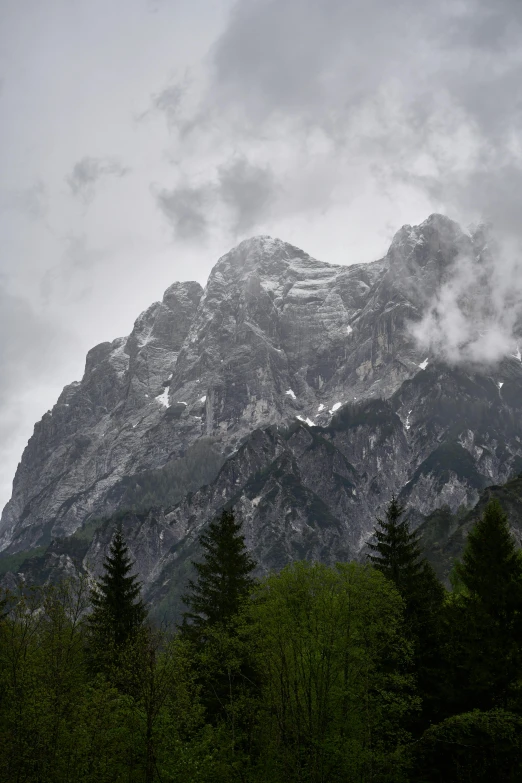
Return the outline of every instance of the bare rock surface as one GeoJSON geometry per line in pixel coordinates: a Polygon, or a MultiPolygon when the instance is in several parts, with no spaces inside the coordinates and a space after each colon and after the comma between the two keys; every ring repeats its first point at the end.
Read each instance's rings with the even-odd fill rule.
{"type": "MultiPolygon", "coordinates": [[[[204,290],[195,282],[177,283],[137,319],[130,336],[98,345],[88,353],[83,379],[66,387],[55,405],[35,427],[16,474],[12,498],[4,510],[0,527],[0,548],[10,553],[65,539],[83,527],[125,508],[129,482],[139,488],[144,476],[172,475],[194,445],[210,443],[223,457],[201,473],[206,486],[190,485],[191,492],[176,505],[125,514],[125,531],[149,595],[163,601],[172,584],[178,581],[203,525],[226,504],[234,505],[262,571],[301,557],[330,561],[361,556],[377,515],[394,491],[411,507],[412,519],[419,522],[435,508],[446,505],[453,510],[474,504],[485,485],[502,482],[522,468],[522,364],[518,355],[507,356],[494,366],[451,366],[419,349],[410,331],[463,258],[485,253],[483,237],[465,233],[450,219],[434,214],[418,227],[405,226],[396,233],[386,257],[374,263],[337,266],[318,261],[292,245],[264,236],[246,240],[216,262],[204,290]]],[[[101,524],[80,554],[85,567],[98,570],[110,537],[110,526],[101,524]]]]}

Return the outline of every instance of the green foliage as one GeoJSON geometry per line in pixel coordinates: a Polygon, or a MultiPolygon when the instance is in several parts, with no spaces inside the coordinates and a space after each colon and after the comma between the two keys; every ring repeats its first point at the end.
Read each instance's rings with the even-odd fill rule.
{"type": "Polygon", "coordinates": [[[336,568],[302,562],[287,567],[278,574],[269,577],[261,584],[256,600],[248,609],[262,691],[259,737],[261,745],[259,780],[292,781],[402,780],[400,744],[407,738],[402,726],[403,719],[417,705],[412,693],[412,681],[406,672],[410,648],[403,635],[402,602],[394,587],[371,567],[354,564],[339,564],[336,568]]]}
{"type": "Polygon", "coordinates": [[[379,519],[375,534],[376,543],[368,545],[375,554],[369,557],[375,568],[394,584],[404,601],[407,635],[413,643],[414,653],[413,662],[418,684],[418,690],[423,702],[423,708],[416,730],[422,729],[436,717],[440,708],[438,686],[440,680],[441,630],[442,614],[445,592],[432,567],[422,556],[417,534],[410,531],[408,522],[404,515],[405,508],[400,505],[396,497],[392,496],[383,520],[379,519]]]}
{"type": "Polygon", "coordinates": [[[377,554],[368,556],[370,561],[388,580],[392,581],[402,595],[411,593],[413,582],[418,578],[422,570],[420,546],[416,535],[410,531],[408,522],[404,517],[405,508],[399,504],[397,497],[393,496],[385,512],[385,520],[377,519],[378,525],[373,532],[377,543],[369,543],[369,549],[377,554]]]}
{"type": "Polygon", "coordinates": [[[439,509],[429,515],[419,529],[420,539],[427,557],[434,567],[438,575],[449,587],[450,583],[449,576],[455,560],[461,557],[470,531],[475,524],[483,515],[486,507],[491,500],[498,500],[519,538],[522,531],[522,476],[517,476],[504,484],[486,488],[481,495],[478,503],[471,509],[460,508],[455,515],[447,509],[439,509]]]}
{"type": "Polygon", "coordinates": [[[512,622],[522,603],[522,556],[516,546],[508,525],[507,518],[498,500],[492,500],[486,507],[484,513],[469,534],[461,563],[457,565],[457,574],[470,595],[479,599],[485,610],[492,614],[496,614],[502,623],[512,622]]]}
{"type": "Polygon", "coordinates": [[[498,501],[493,500],[486,507],[483,514],[469,534],[461,563],[455,564],[455,577],[458,590],[446,607],[447,640],[446,653],[449,662],[450,700],[452,711],[467,711],[475,708],[486,710],[496,707],[521,709],[522,705],[520,686],[522,671],[522,559],[511,535],[504,512],[498,501]]]}
{"type": "Polygon", "coordinates": [[[499,709],[486,712],[475,711],[450,717],[438,725],[429,728],[413,749],[413,772],[416,783],[482,783],[515,783],[522,779],[522,717],[499,709]]]}
{"type": "Polygon", "coordinates": [[[428,627],[442,608],[445,592],[430,564],[422,557],[418,534],[410,531],[409,524],[404,516],[405,508],[401,506],[396,497],[393,496],[386,510],[384,520],[378,519],[378,525],[373,533],[377,542],[367,545],[375,554],[368,557],[373,566],[395,585],[405,603],[406,618],[410,625],[412,632],[418,637],[424,637],[428,627]]]}
{"type": "Polygon", "coordinates": [[[235,522],[233,512],[224,510],[219,518],[211,522],[207,530],[200,535],[199,543],[204,555],[203,562],[192,564],[197,574],[197,581],[189,580],[187,591],[183,599],[189,610],[183,614],[183,633],[190,638],[197,639],[204,637],[207,629],[216,625],[227,626],[238,613],[242,603],[252,592],[255,582],[251,575],[256,565],[245,546],[244,537],[241,533],[241,524],[235,522]]]}
{"type": "Polygon", "coordinates": [[[104,562],[104,573],[91,592],[92,611],[89,617],[90,647],[94,668],[107,671],[113,659],[117,659],[118,653],[139,630],[145,620],[147,612],[140,596],[141,586],[136,576],[131,573],[134,564],[131,560],[120,527],[115,533],[110,547],[110,551],[104,562]]]}
{"type": "Polygon", "coordinates": [[[256,640],[253,634],[253,625],[247,614],[249,604],[245,604],[242,612],[234,617],[227,626],[217,624],[207,629],[205,645],[196,649],[195,660],[201,692],[201,698],[207,720],[214,726],[219,742],[221,762],[239,779],[244,779],[257,758],[259,698],[259,674],[256,669],[254,652],[256,640]]]}
{"type": "Polygon", "coordinates": [[[0,780],[67,780],[67,768],[80,751],[81,741],[77,709],[84,702],[85,690],[82,633],[82,616],[88,602],[88,592],[85,583],[79,582],[46,588],[43,592],[28,589],[9,599],[10,611],[0,630],[1,686],[0,713],[0,731],[2,750],[0,757],[0,780]]]}
{"type": "Polygon", "coordinates": [[[199,542],[204,554],[203,562],[193,564],[197,574],[197,581],[189,580],[187,592],[183,599],[188,608],[183,617],[183,623],[180,629],[183,638],[190,640],[199,669],[199,682],[204,693],[203,701],[207,719],[214,725],[231,722],[233,733],[232,747],[237,751],[241,743],[236,735],[245,731],[244,714],[238,705],[243,704],[249,688],[243,687],[247,679],[252,682],[254,677],[249,661],[249,652],[237,635],[237,619],[242,606],[251,594],[256,583],[251,575],[256,565],[245,546],[240,524],[235,522],[233,512],[224,510],[218,519],[214,520],[200,537],[199,542]]]}
{"type": "Polygon", "coordinates": [[[197,688],[186,645],[140,629],[119,657],[120,669],[132,692],[124,694],[100,675],[90,677],[85,654],[85,612],[88,606],[89,592],[85,582],[72,582],[36,590],[22,590],[8,597],[9,613],[0,628],[0,780],[31,783],[148,783],[154,781],[191,781],[207,783],[215,779],[213,736],[202,724],[197,688]]]}
{"type": "Polygon", "coordinates": [[[9,783],[260,783],[455,783],[486,780],[503,782],[522,780],[522,743],[521,566],[501,509],[493,503],[469,537],[464,557],[454,570],[461,588],[445,599],[440,624],[441,587],[420,557],[415,538],[404,525],[401,506],[394,499],[377,536],[374,564],[339,564],[335,567],[298,562],[257,582],[252,579],[253,564],[232,514],[226,512],[200,536],[205,559],[196,565],[197,580],[190,584],[188,623],[172,637],[145,623],[139,589],[121,533],[115,536],[91,615],[89,586],[83,580],[1,593],[0,601],[0,780],[9,783]]]}

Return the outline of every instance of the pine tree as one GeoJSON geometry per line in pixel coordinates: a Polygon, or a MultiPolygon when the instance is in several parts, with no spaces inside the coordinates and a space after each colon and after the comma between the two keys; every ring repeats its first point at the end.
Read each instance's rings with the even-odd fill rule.
{"type": "Polygon", "coordinates": [[[120,526],[115,532],[108,555],[103,563],[104,573],[91,592],[91,601],[92,611],[89,617],[89,625],[92,639],[106,650],[117,650],[122,648],[130,638],[134,636],[145,620],[147,612],[140,596],[141,586],[136,575],[130,574],[135,563],[131,560],[120,526]]]}
{"type": "Polygon", "coordinates": [[[461,562],[456,565],[457,575],[469,594],[479,600],[484,609],[504,624],[513,622],[516,614],[522,610],[522,557],[516,546],[508,525],[507,517],[497,499],[489,502],[482,516],[469,533],[461,562]]]}
{"type": "Polygon", "coordinates": [[[0,595],[0,623],[7,617],[8,613],[8,596],[7,591],[3,591],[0,595]]]}
{"type": "Polygon", "coordinates": [[[197,574],[197,581],[189,580],[186,594],[181,597],[188,609],[183,615],[182,633],[194,639],[205,635],[205,629],[220,625],[226,628],[232,619],[238,612],[242,602],[252,591],[256,581],[251,575],[256,565],[245,546],[244,537],[241,533],[241,524],[235,522],[233,511],[224,510],[219,518],[211,522],[207,530],[200,535],[199,541],[204,557],[203,562],[192,562],[197,574]]]}
{"type": "Polygon", "coordinates": [[[213,520],[198,539],[203,553],[203,562],[192,562],[198,578],[188,582],[186,594],[181,597],[188,609],[183,615],[183,623],[180,628],[181,633],[192,645],[202,700],[207,720],[215,724],[224,720],[231,730],[234,745],[238,750],[241,736],[250,734],[245,726],[252,720],[244,715],[242,705],[249,700],[256,676],[251,664],[248,645],[238,635],[235,623],[243,603],[251,593],[256,583],[251,574],[257,565],[246,548],[240,524],[235,522],[233,511],[224,510],[219,518],[213,520]]]}
{"type": "Polygon", "coordinates": [[[384,576],[394,583],[403,598],[411,589],[411,584],[422,573],[421,552],[417,535],[409,531],[409,525],[406,519],[402,519],[405,509],[393,494],[392,498],[385,512],[385,519],[377,519],[378,527],[373,531],[377,542],[367,545],[376,555],[370,555],[369,559],[376,568],[382,572],[384,576]]]}
{"type": "Polygon", "coordinates": [[[432,567],[422,555],[417,533],[410,531],[408,520],[403,517],[405,509],[393,494],[385,513],[385,520],[377,519],[378,525],[375,530],[376,543],[370,543],[369,547],[375,554],[368,556],[373,566],[395,585],[404,602],[404,614],[407,631],[414,644],[414,663],[417,677],[419,694],[423,700],[423,710],[418,722],[421,728],[433,720],[440,709],[441,651],[441,621],[445,592],[432,567]]]}
{"type": "Polygon", "coordinates": [[[448,608],[448,627],[452,635],[450,654],[453,664],[453,671],[456,709],[463,711],[476,708],[486,710],[496,707],[520,709],[522,700],[516,684],[522,674],[522,558],[511,535],[506,516],[498,500],[492,500],[487,505],[483,515],[469,533],[461,562],[456,564],[456,574],[464,589],[448,608]]]}

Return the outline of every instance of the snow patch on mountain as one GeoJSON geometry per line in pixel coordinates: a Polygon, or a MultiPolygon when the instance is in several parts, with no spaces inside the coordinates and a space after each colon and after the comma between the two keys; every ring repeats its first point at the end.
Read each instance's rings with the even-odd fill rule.
{"type": "Polygon", "coordinates": [[[165,407],[169,407],[169,399],[168,401],[169,393],[169,388],[165,387],[164,391],[159,395],[155,397],[156,401],[165,407]]]}

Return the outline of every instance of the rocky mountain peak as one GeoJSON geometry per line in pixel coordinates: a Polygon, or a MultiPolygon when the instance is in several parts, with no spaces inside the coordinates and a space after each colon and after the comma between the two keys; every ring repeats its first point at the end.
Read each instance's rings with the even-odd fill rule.
{"type": "Polygon", "coordinates": [[[405,262],[412,262],[422,268],[431,262],[443,267],[450,265],[458,255],[472,252],[472,244],[470,234],[465,234],[457,223],[444,215],[434,213],[418,226],[404,225],[394,236],[387,255],[391,265],[398,265],[402,269],[405,262]]]}
{"type": "Polygon", "coordinates": [[[259,235],[243,241],[238,245],[218,260],[210,275],[207,288],[211,288],[213,283],[223,280],[239,282],[258,277],[264,281],[265,287],[272,288],[281,277],[310,278],[316,277],[324,270],[335,270],[339,268],[314,259],[301,249],[279,239],[264,235],[259,235]]]}
{"type": "Polygon", "coordinates": [[[456,222],[441,214],[433,214],[417,226],[405,225],[395,234],[385,259],[389,267],[390,277],[419,308],[425,307],[442,285],[454,271],[459,259],[474,257],[475,253],[473,241],[470,235],[464,232],[456,222]]]}
{"type": "MultiPolygon", "coordinates": [[[[433,373],[428,389],[449,385],[433,362],[435,355],[418,346],[408,325],[419,320],[453,264],[465,253],[474,252],[471,237],[443,215],[432,215],[418,226],[403,226],[395,236],[385,260],[343,267],[319,261],[291,244],[264,235],[245,240],[216,262],[204,290],[195,282],[173,283],[158,301],[138,317],[129,336],[98,345],[89,352],[83,379],[66,387],[53,409],[36,425],[15,478],[13,496],[3,513],[0,529],[0,548],[15,551],[33,546],[50,536],[70,535],[86,521],[108,515],[123,507],[131,487],[134,498],[142,486],[170,486],[171,477],[191,472],[190,489],[212,480],[212,466],[236,454],[212,491],[212,509],[239,496],[242,486],[249,486],[253,537],[262,511],[276,521],[288,506],[287,493],[304,506],[291,524],[308,526],[309,515],[320,507],[333,537],[344,513],[353,528],[346,540],[355,551],[366,534],[379,496],[404,487],[424,460],[429,461],[415,482],[431,487],[429,452],[445,436],[444,421],[426,441],[422,429],[435,416],[440,395],[434,401],[415,379],[433,373]],[[299,427],[292,437],[263,456],[251,433],[273,426],[293,429],[299,427]],[[283,452],[291,451],[273,472],[262,501],[255,476],[283,452]],[[333,420],[347,409],[342,430],[331,430],[333,420]],[[250,442],[252,449],[240,450],[243,443],[250,442]],[[339,494],[333,511],[331,496],[339,494]],[[336,439],[340,453],[330,448],[336,439]]],[[[505,453],[492,457],[500,442],[513,437],[507,424],[498,423],[496,435],[476,436],[483,452],[479,475],[504,476],[521,448],[513,441],[505,453]]],[[[520,361],[515,356],[513,387],[507,376],[487,382],[488,393],[476,415],[487,406],[506,406],[506,422],[511,422],[510,400],[515,399],[520,361]]],[[[447,494],[459,499],[473,496],[466,462],[461,483],[450,477],[447,494]]],[[[202,524],[211,508],[204,492],[198,501],[198,524],[202,524]]],[[[449,451],[457,461],[465,459],[461,447],[449,451]]],[[[195,512],[187,505],[184,530],[195,512]]],[[[464,395],[462,383],[451,397],[464,395]]],[[[474,432],[475,418],[467,427],[474,432]]]]}

